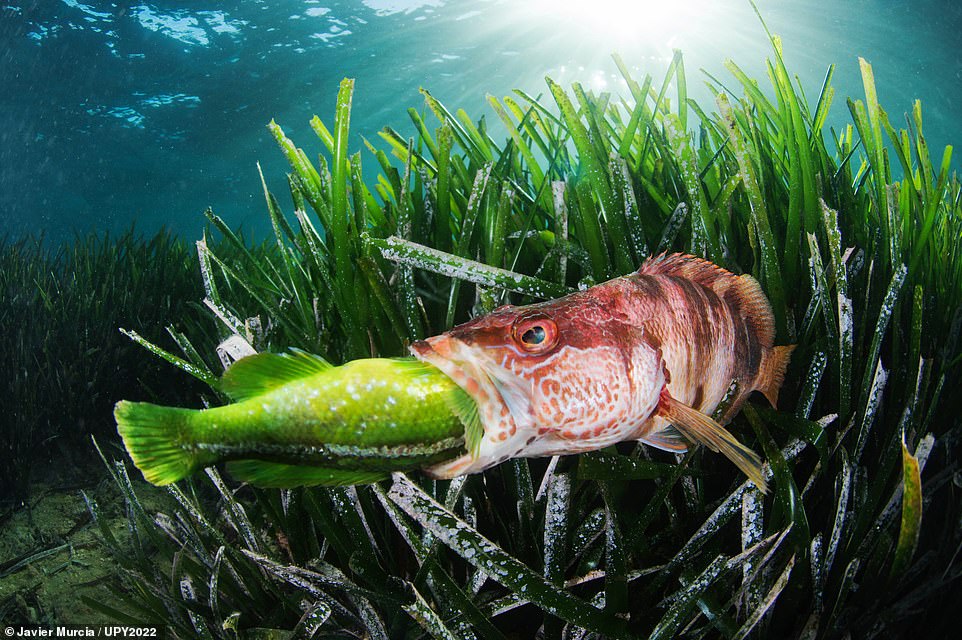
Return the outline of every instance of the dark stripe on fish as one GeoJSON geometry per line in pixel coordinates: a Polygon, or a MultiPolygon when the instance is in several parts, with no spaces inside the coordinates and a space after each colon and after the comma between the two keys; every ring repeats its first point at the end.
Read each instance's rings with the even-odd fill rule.
{"type": "Polygon", "coordinates": [[[704,396],[704,390],[703,385],[699,384],[695,391],[694,397],[691,403],[692,408],[700,411],[704,396]]]}
{"type": "Polygon", "coordinates": [[[662,299],[665,294],[664,289],[657,277],[644,275],[636,275],[625,278],[634,284],[640,294],[651,297],[655,299],[662,299]]]}
{"type": "Polygon", "coordinates": [[[654,322],[650,322],[645,325],[645,328],[644,338],[648,345],[655,351],[661,351],[663,342],[661,336],[653,329],[657,326],[654,322]]]}
{"type": "Polygon", "coordinates": [[[677,286],[683,297],[687,317],[680,319],[686,322],[692,335],[692,343],[689,347],[692,354],[688,361],[688,380],[698,379],[700,371],[709,364],[712,353],[711,346],[713,344],[712,329],[705,317],[707,310],[707,302],[702,291],[702,287],[688,279],[680,278],[672,278],[673,283],[677,286]]]}
{"type": "Polygon", "coordinates": [[[352,445],[327,443],[320,445],[251,443],[242,445],[217,443],[196,443],[187,448],[213,453],[226,459],[244,459],[255,455],[259,459],[264,459],[293,464],[316,465],[355,468],[358,462],[386,460],[413,461],[433,460],[441,454],[447,455],[452,451],[463,447],[463,437],[444,439],[433,443],[390,446],[362,447],[352,445]]]}
{"type": "Polygon", "coordinates": [[[707,304],[708,311],[710,312],[710,320],[715,338],[719,337],[718,333],[718,328],[727,321],[727,311],[722,300],[714,289],[708,288],[703,288],[702,291],[705,297],[707,304]]]}
{"type": "Polygon", "coordinates": [[[723,294],[723,301],[728,307],[733,318],[738,319],[742,319],[742,306],[739,294],[738,287],[733,285],[728,287],[723,294]]]}
{"type": "Polygon", "coordinates": [[[749,355],[746,368],[747,380],[752,381],[756,379],[761,363],[762,351],[762,347],[757,338],[756,332],[752,331],[747,331],[748,345],[748,353],[749,355]]]}
{"type": "Polygon", "coordinates": [[[755,339],[751,324],[743,315],[743,308],[739,288],[735,286],[730,286],[723,292],[723,303],[727,306],[734,329],[734,340],[732,346],[734,350],[734,374],[737,379],[747,382],[754,380],[760,364],[761,353],[759,342],[755,339]]]}

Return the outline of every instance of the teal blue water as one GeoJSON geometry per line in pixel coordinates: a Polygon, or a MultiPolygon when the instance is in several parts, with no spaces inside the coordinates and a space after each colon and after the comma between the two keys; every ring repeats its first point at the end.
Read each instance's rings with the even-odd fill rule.
{"type": "MultiPolygon", "coordinates": [[[[168,0],[144,3],[14,0],[0,4],[0,236],[42,232],[50,238],[68,237],[75,231],[122,230],[134,222],[146,233],[165,225],[191,240],[201,235],[204,208],[211,206],[230,223],[256,232],[267,227],[255,162],[261,162],[271,188],[283,197],[286,166],[264,126],[274,117],[299,144],[316,154],[321,148],[307,124],[313,113],[330,122],[339,80],[345,76],[357,78],[352,125],[355,150],[386,124],[411,134],[406,108],[424,106],[417,89],[424,85],[451,108],[497,120],[484,98],[519,88],[536,95],[545,91],[544,76],[616,93],[623,88],[609,54],[618,51],[632,69],[661,77],[675,48],[683,49],[692,95],[703,98],[699,68],[727,80],[723,59],[731,57],[751,74],[764,79],[764,58],[771,53],[765,33],[747,0],[673,0],[669,2],[453,0],[262,0],[242,2],[179,2],[168,0]]],[[[922,98],[929,144],[935,147],[962,140],[962,56],[958,47],[962,10],[954,0],[845,0],[759,0],[758,5],[770,28],[782,36],[786,60],[814,102],[828,64],[838,63],[833,122],[847,118],[844,95],[862,96],[857,59],[861,55],[874,64],[881,101],[897,124],[916,98],[922,98]]]]}

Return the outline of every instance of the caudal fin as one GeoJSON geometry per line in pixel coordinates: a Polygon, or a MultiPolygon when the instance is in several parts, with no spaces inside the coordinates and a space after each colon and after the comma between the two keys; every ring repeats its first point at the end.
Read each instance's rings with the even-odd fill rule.
{"type": "Polygon", "coordinates": [[[183,447],[183,438],[189,417],[193,410],[167,407],[146,403],[120,401],[115,406],[114,413],[119,433],[130,456],[148,481],[156,485],[166,485],[188,476],[201,465],[195,453],[183,447]]]}
{"type": "Polygon", "coordinates": [[[789,345],[785,346],[777,346],[765,351],[762,360],[755,382],[755,389],[762,392],[768,400],[773,408],[777,408],[777,403],[780,389],[784,381],[785,374],[793,351],[797,345],[789,345]]]}

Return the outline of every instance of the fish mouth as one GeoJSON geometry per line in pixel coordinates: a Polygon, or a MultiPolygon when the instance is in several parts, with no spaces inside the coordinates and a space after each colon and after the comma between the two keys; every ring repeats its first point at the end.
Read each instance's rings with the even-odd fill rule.
{"type": "Polygon", "coordinates": [[[486,435],[501,433],[514,434],[518,426],[517,421],[530,414],[530,403],[524,391],[522,381],[513,374],[479,356],[477,349],[455,338],[443,334],[428,339],[415,342],[410,346],[411,353],[418,359],[436,367],[455,382],[476,402],[486,435]]]}

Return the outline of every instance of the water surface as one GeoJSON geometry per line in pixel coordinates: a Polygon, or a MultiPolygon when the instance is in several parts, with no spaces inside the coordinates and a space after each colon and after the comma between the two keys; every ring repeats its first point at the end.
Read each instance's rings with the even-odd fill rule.
{"type": "MultiPolygon", "coordinates": [[[[244,2],[175,2],[127,3],[67,0],[13,1],[0,6],[0,234],[44,233],[51,238],[68,237],[75,231],[124,229],[134,222],[146,233],[165,225],[192,240],[201,234],[204,208],[211,206],[232,225],[258,232],[268,228],[255,163],[261,161],[270,185],[284,202],[286,164],[263,126],[274,117],[297,142],[314,154],[322,148],[306,123],[315,112],[329,123],[339,82],[344,76],[357,78],[352,125],[354,150],[387,124],[410,136],[406,107],[424,107],[417,89],[423,85],[450,107],[497,122],[484,95],[501,96],[518,87],[536,95],[545,92],[545,74],[565,84],[578,80],[595,91],[624,89],[609,54],[617,50],[632,69],[661,77],[675,48],[683,49],[692,96],[705,99],[699,68],[728,80],[721,62],[730,56],[753,76],[765,80],[764,58],[771,52],[762,27],[747,0],[675,0],[671,2],[452,0],[260,0],[244,2]]],[[[782,37],[787,61],[814,102],[828,64],[838,63],[833,123],[847,119],[844,94],[861,95],[857,55],[874,64],[881,102],[897,125],[915,98],[922,98],[929,141],[934,148],[962,139],[957,114],[962,101],[961,7],[951,0],[900,2],[893,0],[763,0],[758,4],[770,28],[782,37]]],[[[364,163],[373,170],[374,158],[365,152],[364,163]]]]}

